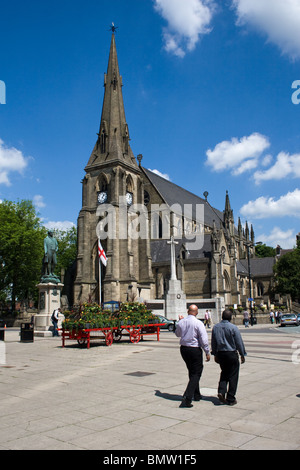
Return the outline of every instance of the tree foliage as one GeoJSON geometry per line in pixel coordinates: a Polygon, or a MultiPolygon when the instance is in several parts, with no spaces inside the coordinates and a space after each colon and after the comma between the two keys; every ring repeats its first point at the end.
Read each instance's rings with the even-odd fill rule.
{"type": "Polygon", "coordinates": [[[53,236],[57,239],[58,245],[58,254],[57,265],[55,271],[56,275],[60,277],[63,269],[65,271],[72,266],[73,263],[76,259],[77,253],[77,231],[75,226],[65,231],[59,230],[53,230],[53,236]]]}
{"type": "Polygon", "coordinates": [[[46,230],[41,224],[32,202],[28,200],[23,200],[17,203],[5,200],[0,205],[0,286],[1,298],[10,298],[12,303],[12,309],[14,309],[16,300],[21,300],[35,297],[36,293],[36,284],[40,277],[43,254],[43,240],[46,234],[46,230]]]}
{"type": "MultiPolygon", "coordinates": [[[[5,200],[0,205],[0,303],[4,303],[10,299],[12,308],[14,311],[16,301],[22,301],[32,299],[37,299],[38,291],[36,285],[40,282],[42,271],[42,263],[44,255],[44,239],[47,235],[48,229],[43,226],[41,221],[31,200],[23,200],[19,202],[13,202],[5,200]]],[[[63,269],[66,270],[70,267],[76,258],[77,246],[77,239],[76,228],[74,227],[66,231],[54,230],[54,235],[57,239],[58,243],[58,254],[57,259],[56,274],[60,277],[63,269]]]]}
{"type": "Polygon", "coordinates": [[[264,244],[260,244],[262,245],[257,245],[255,248],[255,255],[260,258],[269,257],[275,257],[276,253],[276,252],[275,248],[268,246],[264,244]]]}
{"type": "Polygon", "coordinates": [[[283,294],[290,294],[293,300],[300,300],[300,242],[297,243],[297,248],[290,252],[280,257],[274,268],[276,279],[277,286],[276,289],[278,293],[283,294]]]}

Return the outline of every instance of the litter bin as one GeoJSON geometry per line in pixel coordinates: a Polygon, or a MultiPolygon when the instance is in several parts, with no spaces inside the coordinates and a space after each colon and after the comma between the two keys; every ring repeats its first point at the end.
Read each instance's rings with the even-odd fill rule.
{"type": "Polygon", "coordinates": [[[20,337],[20,341],[23,342],[33,342],[34,340],[34,324],[32,323],[23,323],[21,324],[20,337]]]}
{"type": "Polygon", "coordinates": [[[0,320],[0,341],[5,341],[5,322],[2,320],[0,320]]]}

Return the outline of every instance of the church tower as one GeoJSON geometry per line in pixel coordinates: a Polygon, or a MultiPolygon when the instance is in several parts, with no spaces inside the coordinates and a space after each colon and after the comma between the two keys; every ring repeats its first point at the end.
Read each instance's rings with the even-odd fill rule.
{"type": "Polygon", "coordinates": [[[77,273],[74,285],[74,304],[89,301],[99,301],[99,286],[101,285],[101,301],[123,301],[134,298],[151,299],[154,282],[152,277],[150,243],[149,237],[138,237],[130,235],[130,227],[136,226],[139,215],[136,204],[144,205],[144,185],[140,167],[137,163],[130,146],[129,128],[126,120],[122,92],[122,79],[119,70],[115,38],[115,29],[113,26],[107,72],[104,76],[104,97],[98,138],[85,169],[85,175],[82,182],[82,208],[78,217],[78,238],[77,273]],[[99,263],[98,252],[98,236],[108,258],[106,267],[99,263]]]}

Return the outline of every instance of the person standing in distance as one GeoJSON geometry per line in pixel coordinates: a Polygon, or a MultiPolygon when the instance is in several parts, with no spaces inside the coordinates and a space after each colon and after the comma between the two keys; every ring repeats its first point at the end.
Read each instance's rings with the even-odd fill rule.
{"type": "Polygon", "coordinates": [[[188,317],[179,316],[179,321],[176,328],[175,333],[177,337],[180,337],[180,349],[181,355],[188,369],[189,382],[185,391],[183,397],[180,407],[192,407],[192,400],[199,401],[201,397],[199,384],[203,369],[203,363],[202,348],[206,355],[206,362],[210,361],[210,353],[207,332],[202,322],[195,317],[198,313],[198,307],[195,305],[191,305],[188,310],[188,317]]]}
{"type": "Polygon", "coordinates": [[[236,396],[239,374],[239,360],[238,353],[240,354],[242,365],[245,361],[246,352],[243,341],[239,330],[236,325],[231,324],[232,312],[229,310],[224,310],[222,314],[222,321],[213,327],[211,342],[212,349],[211,353],[215,356],[215,362],[220,365],[221,371],[218,387],[218,397],[221,402],[232,406],[237,403],[236,396]]]}
{"type": "Polygon", "coordinates": [[[59,315],[61,312],[61,308],[58,308],[53,311],[51,318],[53,326],[53,337],[55,336],[59,336],[58,331],[58,323],[59,315]]]}

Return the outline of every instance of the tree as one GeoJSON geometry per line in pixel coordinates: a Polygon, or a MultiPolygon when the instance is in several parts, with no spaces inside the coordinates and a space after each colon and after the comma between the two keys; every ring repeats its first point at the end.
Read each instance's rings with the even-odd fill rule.
{"type": "Polygon", "coordinates": [[[15,309],[16,300],[22,301],[26,299],[35,298],[37,294],[36,286],[41,276],[41,271],[43,255],[43,240],[46,235],[46,231],[37,215],[32,202],[28,200],[23,200],[17,203],[5,200],[0,205],[0,289],[1,297],[7,296],[11,299],[12,309],[15,309]]]}
{"type": "Polygon", "coordinates": [[[276,252],[275,248],[268,246],[264,244],[260,244],[255,247],[255,253],[256,257],[262,258],[267,257],[275,257],[276,253],[276,252]]]}
{"type": "Polygon", "coordinates": [[[300,300],[300,243],[298,240],[297,246],[294,250],[280,257],[278,261],[274,267],[274,271],[277,284],[276,291],[281,294],[290,294],[293,301],[294,300],[300,300]]]}
{"type": "Polygon", "coordinates": [[[58,256],[57,263],[55,271],[59,278],[63,269],[65,271],[71,267],[77,256],[77,231],[75,226],[65,231],[57,230],[53,230],[53,236],[57,239],[58,245],[58,256]]]}

